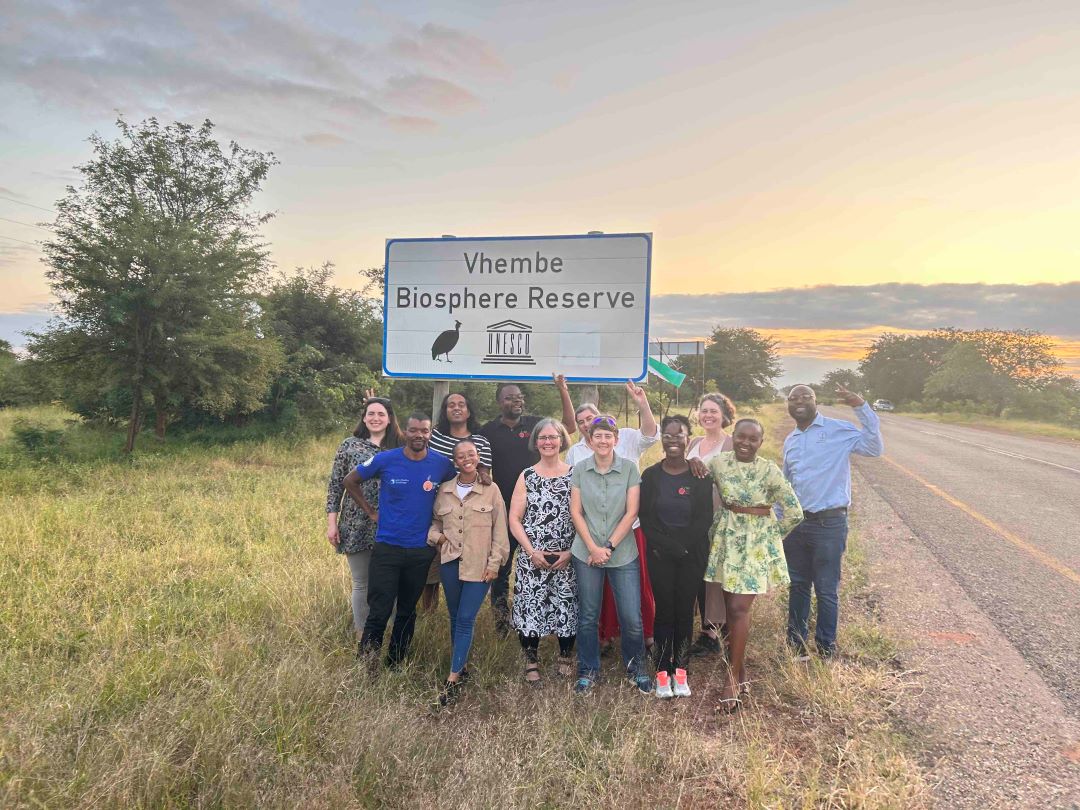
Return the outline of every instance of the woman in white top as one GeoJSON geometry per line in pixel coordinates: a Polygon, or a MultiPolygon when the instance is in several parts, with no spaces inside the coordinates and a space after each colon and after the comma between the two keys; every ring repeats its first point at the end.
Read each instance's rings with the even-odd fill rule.
{"type": "MultiPolygon", "coordinates": [[[[699,459],[705,464],[720,453],[732,449],[732,437],[725,431],[736,421],[736,409],[731,400],[721,392],[710,392],[701,397],[697,410],[697,422],[704,430],[704,436],[694,438],[688,447],[687,459],[699,459]]],[[[696,656],[706,655],[720,652],[721,636],[726,635],[726,613],[722,586],[716,583],[703,581],[699,588],[698,607],[702,622],[702,633],[690,649],[690,654],[696,656]]],[[[714,491],[714,508],[719,505],[719,495],[714,491]]]]}
{"type": "MultiPolygon", "coordinates": [[[[625,390],[638,406],[640,429],[630,428],[619,428],[615,454],[638,465],[641,455],[659,440],[659,428],[644,390],[628,379],[625,390]]],[[[648,576],[644,536],[636,519],[633,525],[640,567],[642,624],[646,646],[652,646],[655,614],[655,601],[648,576]]],[[[592,455],[593,451],[588,440],[590,422],[601,413],[594,403],[582,403],[575,412],[575,419],[582,438],[567,451],[566,462],[572,466],[592,455]]],[[[599,628],[600,642],[604,643],[619,636],[620,631],[614,597],[609,584],[605,581],[599,628]]]]}

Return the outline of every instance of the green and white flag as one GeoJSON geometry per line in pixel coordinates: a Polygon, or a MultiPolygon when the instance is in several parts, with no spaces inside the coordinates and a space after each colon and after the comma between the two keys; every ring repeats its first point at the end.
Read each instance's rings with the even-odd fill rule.
{"type": "Polygon", "coordinates": [[[686,378],[686,375],[659,361],[649,356],[648,361],[648,372],[679,388],[686,378]]]}

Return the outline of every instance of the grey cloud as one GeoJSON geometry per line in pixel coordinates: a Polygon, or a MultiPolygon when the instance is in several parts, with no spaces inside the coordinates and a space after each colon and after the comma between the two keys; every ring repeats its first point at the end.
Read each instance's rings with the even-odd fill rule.
{"type": "Polygon", "coordinates": [[[385,97],[393,106],[452,114],[461,112],[476,105],[479,100],[471,92],[447,80],[422,74],[412,74],[392,77],[387,82],[385,97]]]}
{"type": "Polygon", "coordinates": [[[823,286],[759,292],[653,296],[651,303],[651,333],[672,338],[705,335],[717,326],[749,326],[764,328],[860,329],[879,326],[900,329],[929,329],[949,326],[964,328],[1032,329],[1058,336],[1080,336],[1080,282],[1061,284],[1018,285],[962,284],[919,285],[894,283],[865,286],[823,286]]]}
{"type": "Polygon", "coordinates": [[[428,22],[410,36],[401,35],[394,38],[388,48],[391,53],[438,68],[465,68],[488,72],[502,71],[505,65],[493,48],[480,38],[453,28],[428,22]]]}
{"type": "Polygon", "coordinates": [[[301,138],[311,132],[359,133],[374,121],[400,129],[396,116],[455,113],[478,102],[476,95],[456,83],[456,72],[498,62],[488,46],[471,35],[431,24],[412,29],[414,49],[397,48],[391,57],[386,46],[401,27],[388,20],[368,25],[361,38],[333,30],[319,18],[299,16],[290,5],[258,4],[244,0],[199,0],[153,3],[119,3],[101,0],[69,5],[47,0],[13,0],[7,26],[0,33],[0,75],[33,91],[42,102],[79,110],[94,118],[121,109],[131,117],[212,117],[227,130],[265,131],[267,138],[301,138]]]}

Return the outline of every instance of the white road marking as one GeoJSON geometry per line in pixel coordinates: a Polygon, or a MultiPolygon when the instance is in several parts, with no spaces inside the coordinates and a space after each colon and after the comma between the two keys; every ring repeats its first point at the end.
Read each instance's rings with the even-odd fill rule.
{"type": "Polygon", "coordinates": [[[958,442],[977,447],[1001,455],[1021,460],[1030,461],[1039,463],[1075,473],[1080,474],[1080,469],[1071,467],[1036,457],[1032,457],[969,441],[947,434],[925,430],[920,430],[920,432],[928,435],[945,438],[958,442]]]}

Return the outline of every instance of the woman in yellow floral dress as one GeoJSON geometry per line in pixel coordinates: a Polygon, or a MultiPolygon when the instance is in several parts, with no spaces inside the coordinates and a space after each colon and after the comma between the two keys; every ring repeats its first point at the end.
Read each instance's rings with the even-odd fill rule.
{"type": "Polygon", "coordinates": [[[720,703],[721,710],[732,713],[741,706],[740,693],[746,689],[745,652],[750,622],[750,612],[755,595],[767,592],[769,585],[785,585],[790,583],[782,540],[803,518],[802,508],[792,488],[774,462],[756,457],[765,433],[761,423],[753,419],[741,419],[735,424],[732,437],[733,451],[721,453],[710,461],[709,468],[722,500],[712,526],[710,555],[704,580],[719,583],[723,586],[729,634],[729,672],[720,703]],[[773,505],[779,505],[783,516],[779,520],[774,513],[773,505]]]}

